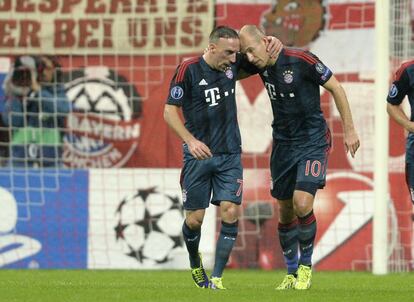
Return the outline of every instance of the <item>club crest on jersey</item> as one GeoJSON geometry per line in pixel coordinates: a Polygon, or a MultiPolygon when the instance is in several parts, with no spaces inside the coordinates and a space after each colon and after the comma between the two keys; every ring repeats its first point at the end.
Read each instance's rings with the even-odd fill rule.
{"type": "Polygon", "coordinates": [[[233,73],[231,69],[232,68],[228,68],[225,70],[225,74],[227,78],[232,79],[233,77],[233,73]]]}
{"type": "Polygon", "coordinates": [[[179,86],[174,86],[171,90],[170,94],[172,98],[177,100],[183,97],[184,92],[182,88],[179,86]]]}
{"type": "Polygon", "coordinates": [[[395,84],[392,84],[392,85],[389,92],[389,96],[390,98],[394,98],[398,93],[398,90],[395,84]]]}
{"type": "Polygon", "coordinates": [[[289,70],[287,70],[283,72],[283,78],[285,83],[289,84],[293,82],[293,71],[289,70]]]}

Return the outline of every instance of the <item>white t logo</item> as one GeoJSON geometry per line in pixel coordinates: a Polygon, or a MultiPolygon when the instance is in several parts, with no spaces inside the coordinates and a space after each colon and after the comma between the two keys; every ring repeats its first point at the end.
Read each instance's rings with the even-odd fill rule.
{"type": "Polygon", "coordinates": [[[271,100],[276,100],[276,92],[275,87],[274,85],[267,82],[265,82],[265,86],[267,90],[269,96],[271,100]]]}
{"type": "Polygon", "coordinates": [[[205,91],[206,102],[210,102],[212,103],[208,106],[215,106],[219,104],[216,101],[220,99],[219,88],[217,87],[214,88],[205,90],[205,91]]]}

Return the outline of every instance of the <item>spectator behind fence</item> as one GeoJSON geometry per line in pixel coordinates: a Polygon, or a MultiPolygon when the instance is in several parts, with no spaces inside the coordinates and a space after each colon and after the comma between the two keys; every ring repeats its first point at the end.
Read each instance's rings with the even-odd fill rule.
{"type": "Polygon", "coordinates": [[[65,93],[64,87],[60,80],[60,67],[55,57],[43,56],[39,57],[29,56],[16,57],[14,66],[5,82],[5,90],[7,99],[5,109],[2,114],[3,121],[11,130],[12,135],[11,139],[10,162],[13,166],[22,167],[48,167],[59,166],[63,163],[61,159],[62,147],[62,134],[66,116],[72,106],[65,93]]]}

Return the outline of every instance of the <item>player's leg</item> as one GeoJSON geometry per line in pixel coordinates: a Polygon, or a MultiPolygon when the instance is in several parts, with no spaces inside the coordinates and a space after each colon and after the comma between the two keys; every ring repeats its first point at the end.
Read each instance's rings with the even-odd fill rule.
{"type": "Polygon", "coordinates": [[[186,218],[183,224],[182,230],[183,236],[189,255],[190,264],[191,268],[200,267],[199,246],[201,235],[201,227],[204,217],[205,212],[204,208],[199,210],[191,211],[186,211],[186,218]]]}
{"type": "Polygon", "coordinates": [[[295,287],[297,289],[308,289],[311,285],[312,269],[311,271],[312,261],[312,257],[317,229],[317,224],[313,209],[314,200],[317,190],[325,186],[326,176],[327,162],[329,151],[329,146],[318,147],[313,150],[307,150],[305,155],[302,160],[298,163],[297,172],[297,181],[293,198],[294,211],[298,218],[298,236],[300,255],[297,281],[295,287]]]}
{"type": "Polygon", "coordinates": [[[297,220],[295,215],[293,209],[292,199],[278,200],[279,212],[279,216],[278,233],[280,245],[282,249],[284,259],[287,269],[287,274],[281,283],[278,285],[276,289],[281,290],[293,288],[295,284],[296,280],[296,274],[298,267],[298,235],[297,220]]]}
{"type": "MultiPolygon", "coordinates": [[[[317,229],[315,216],[313,212],[314,195],[311,193],[305,191],[295,190],[294,197],[294,205],[295,213],[298,218],[298,237],[300,253],[300,257],[299,264],[310,266],[312,265],[311,259],[313,251],[314,245],[314,241],[316,234],[317,229]]],[[[315,193],[317,188],[315,186],[315,193]]]]}
{"type": "Polygon", "coordinates": [[[279,217],[278,234],[280,245],[282,249],[284,259],[287,269],[287,273],[282,282],[275,288],[279,290],[293,289],[296,281],[296,273],[298,266],[298,238],[297,219],[294,212],[292,199],[296,181],[296,161],[294,157],[294,152],[287,146],[274,146],[273,148],[271,158],[271,171],[272,179],[271,194],[278,202],[279,217]]]}
{"type": "Polygon", "coordinates": [[[182,231],[184,240],[187,248],[193,280],[198,287],[204,288],[208,287],[208,278],[203,267],[201,255],[199,251],[199,246],[201,235],[201,228],[205,214],[205,210],[209,205],[211,190],[208,168],[205,161],[199,161],[194,159],[185,161],[181,176],[181,181],[183,205],[186,212],[186,218],[183,224],[182,231]]]}
{"type": "Polygon", "coordinates": [[[209,283],[208,278],[203,266],[201,253],[199,251],[199,246],[201,235],[201,227],[204,217],[205,209],[201,209],[193,211],[186,211],[186,218],[183,224],[182,230],[183,236],[189,255],[190,264],[193,280],[197,287],[203,288],[207,288],[209,283]]]}
{"type": "Polygon", "coordinates": [[[316,235],[317,226],[315,217],[312,209],[313,207],[314,195],[304,191],[295,190],[294,197],[294,204],[295,212],[298,218],[298,236],[300,255],[299,264],[297,274],[297,280],[295,285],[295,289],[309,289],[311,285],[312,269],[311,271],[312,261],[312,257],[314,246],[314,242],[316,235]]]}
{"type": "Polygon", "coordinates": [[[213,191],[212,203],[216,205],[220,205],[221,224],[220,233],[216,245],[215,262],[210,281],[210,287],[214,289],[225,289],[222,283],[222,278],[223,272],[235,243],[237,238],[238,230],[238,220],[242,195],[243,175],[242,171],[240,154],[232,154],[230,155],[223,155],[218,157],[215,165],[217,169],[212,181],[213,191]]]}

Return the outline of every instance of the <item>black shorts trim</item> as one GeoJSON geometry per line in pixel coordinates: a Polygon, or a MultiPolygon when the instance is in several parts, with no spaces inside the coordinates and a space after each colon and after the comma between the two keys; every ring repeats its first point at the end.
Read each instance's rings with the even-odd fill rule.
{"type": "Polygon", "coordinates": [[[322,186],[316,183],[310,182],[298,182],[297,184],[296,182],[295,190],[305,191],[306,192],[314,196],[316,195],[317,190],[324,187],[324,185],[322,186]]]}

